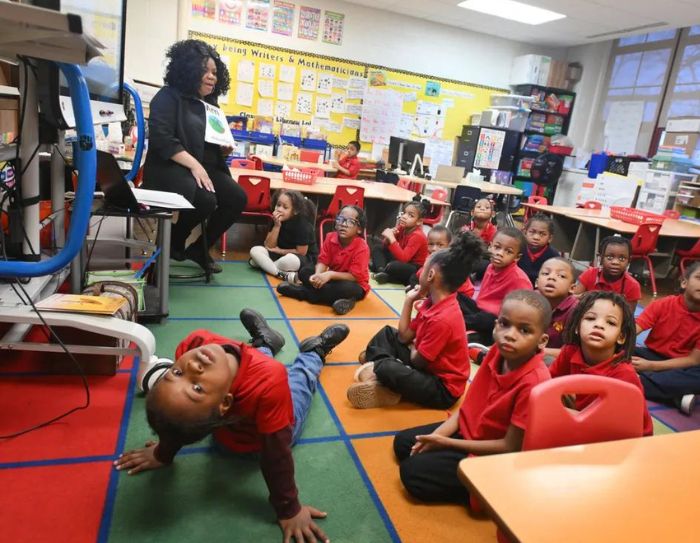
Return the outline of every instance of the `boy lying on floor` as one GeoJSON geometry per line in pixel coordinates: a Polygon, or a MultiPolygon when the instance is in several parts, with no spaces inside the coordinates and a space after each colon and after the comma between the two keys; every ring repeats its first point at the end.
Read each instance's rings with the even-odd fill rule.
{"type": "Polygon", "coordinates": [[[300,343],[297,357],[288,369],[272,358],[284,345],[284,336],[270,328],[264,318],[253,310],[245,309],[240,314],[241,322],[252,337],[251,345],[203,330],[194,331],[177,346],[175,364],[160,370],[161,374],[150,389],[146,384],[154,382],[152,371],[144,374],[144,388],[147,392],[146,405],[148,423],[158,436],[160,441],[146,443],[145,448],[126,452],[115,461],[117,470],[125,470],[131,475],[169,465],[181,447],[200,440],[212,432],[217,444],[235,453],[259,453],[260,465],[286,543],[294,538],[297,543],[328,541],[327,537],[313,519],[326,517],[326,513],[300,503],[294,477],[294,465],[291,449],[300,436],[326,355],[347,337],[349,330],[345,324],[330,325],[318,335],[306,339],[300,343]]]}

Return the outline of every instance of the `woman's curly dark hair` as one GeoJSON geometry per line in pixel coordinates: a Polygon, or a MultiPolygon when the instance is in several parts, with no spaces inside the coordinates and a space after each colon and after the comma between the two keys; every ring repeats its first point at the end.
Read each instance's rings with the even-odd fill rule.
{"type": "Polygon", "coordinates": [[[219,96],[224,95],[228,92],[230,85],[230,78],[228,70],[215,49],[210,45],[201,40],[189,39],[174,43],[167,51],[166,56],[169,60],[164,79],[166,84],[177,89],[182,93],[197,96],[208,59],[212,58],[216,66],[217,74],[217,82],[210,97],[215,99],[219,96]]]}

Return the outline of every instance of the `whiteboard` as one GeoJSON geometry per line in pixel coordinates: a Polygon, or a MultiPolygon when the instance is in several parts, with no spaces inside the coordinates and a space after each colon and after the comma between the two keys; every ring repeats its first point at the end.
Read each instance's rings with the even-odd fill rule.
{"type": "Polygon", "coordinates": [[[612,103],[604,129],[605,145],[606,150],[615,154],[624,154],[628,155],[635,154],[637,141],[640,129],[643,119],[645,105],[644,101],[622,101],[612,103]]]}

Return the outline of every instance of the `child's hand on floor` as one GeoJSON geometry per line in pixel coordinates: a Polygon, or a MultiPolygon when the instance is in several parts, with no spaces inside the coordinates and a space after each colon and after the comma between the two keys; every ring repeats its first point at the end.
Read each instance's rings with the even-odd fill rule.
{"type": "Polygon", "coordinates": [[[317,538],[326,543],[330,541],[323,531],[312,519],[324,518],[328,515],[311,506],[302,505],[302,507],[298,514],[291,518],[277,520],[284,534],[284,543],[291,543],[293,537],[296,543],[307,543],[316,542],[317,538]]]}
{"type": "Polygon", "coordinates": [[[313,287],[319,289],[324,285],[330,280],[330,276],[329,272],[324,272],[315,274],[310,277],[309,280],[313,287]]]}
{"type": "Polygon", "coordinates": [[[133,475],[143,471],[160,468],[166,465],[156,459],[154,453],[157,443],[153,441],[147,441],[143,449],[137,449],[124,453],[113,463],[117,470],[127,470],[128,475],[133,475]]]}
{"type": "Polygon", "coordinates": [[[416,436],[416,442],[411,450],[411,455],[439,449],[449,448],[450,438],[436,433],[425,435],[420,435],[416,436]]]}

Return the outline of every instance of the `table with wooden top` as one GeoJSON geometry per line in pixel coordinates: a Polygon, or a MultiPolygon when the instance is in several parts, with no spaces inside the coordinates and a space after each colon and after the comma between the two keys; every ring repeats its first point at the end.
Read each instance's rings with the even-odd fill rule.
{"type": "Polygon", "coordinates": [[[431,184],[440,186],[451,189],[454,189],[460,186],[465,186],[475,188],[480,190],[484,193],[511,196],[518,196],[522,194],[522,190],[514,186],[488,182],[486,181],[468,181],[464,179],[460,182],[446,181],[435,178],[430,180],[414,176],[406,175],[399,175],[399,178],[407,180],[412,183],[417,183],[423,185],[431,184]]]}
{"type": "Polygon", "coordinates": [[[478,496],[498,526],[515,542],[549,543],[676,542],[690,543],[700,540],[698,525],[698,492],[700,488],[700,469],[696,458],[700,447],[700,430],[602,443],[479,457],[470,457],[459,463],[458,476],[470,492],[478,496]]]}
{"type": "MultiPolygon", "coordinates": [[[[591,209],[523,203],[523,206],[552,216],[555,230],[553,246],[563,253],[569,253],[571,259],[595,263],[596,252],[602,237],[617,233],[631,238],[638,229],[637,225],[610,218],[610,208],[591,209]]],[[[700,224],[684,220],[665,218],[661,228],[656,252],[651,254],[656,277],[666,277],[671,269],[673,255],[678,248],[690,248],[696,240],[700,238],[700,224]]]]}
{"type": "Polygon", "coordinates": [[[337,173],[337,168],[325,163],[321,163],[287,160],[277,157],[260,157],[263,163],[266,164],[282,167],[286,165],[287,167],[299,169],[304,168],[317,168],[327,173],[337,173]]]}

